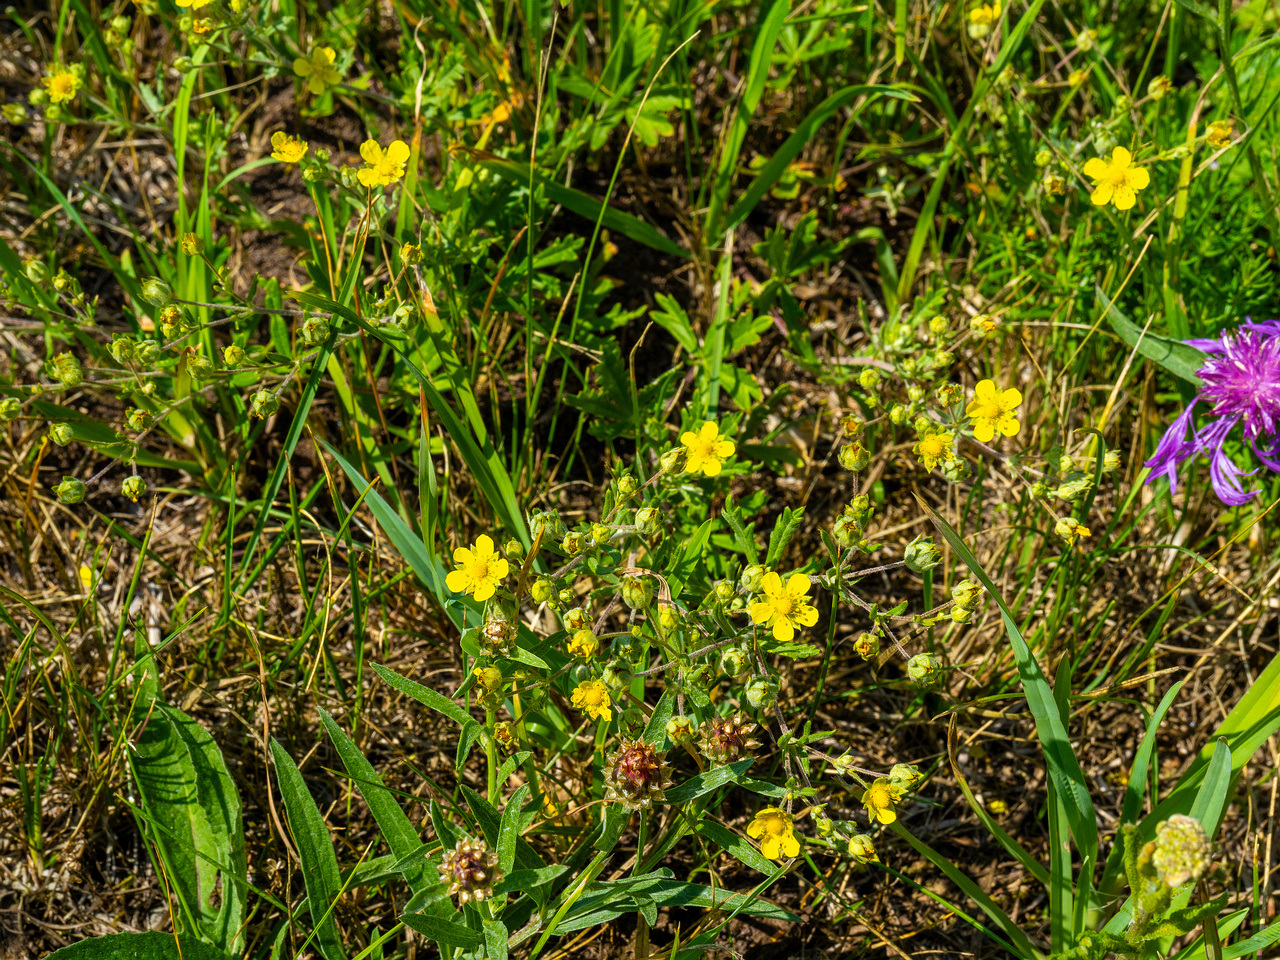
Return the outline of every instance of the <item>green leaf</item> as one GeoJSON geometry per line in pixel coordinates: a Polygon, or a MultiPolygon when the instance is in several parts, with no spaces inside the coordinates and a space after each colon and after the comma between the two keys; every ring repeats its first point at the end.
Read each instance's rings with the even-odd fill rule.
{"type": "MultiPolygon", "coordinates": [[[[468,805],[480,826],[487,844],[496,849],[498,845],[501,826],[501,819],[497,811],[485,798],[463,783],[461,789],[468,805]]],[[[545,863],[528,842],[517,836],[514,864],[519,869],[535,870],[544,867],[545,863]]]]}
{"type": "Polygon", "coordinates": [[[332,909],[342,890],[334,848],[326,825],[293,760],[277,740],[273,737],[270,744],[280,790],[285,802],[289,825],[301,863],[309,910],[312,917],[316,949],[327,960],[346,960],[332,909]]]}
{"type": "Polygon", "coordinates": [[[1122,806],[1120,824],[1133,823],[1141,811],[1142,803],[1146,790],[1151,758],[1155,745],[1156,731],[1186,681],[1178,681],[1167,692],[1152,715],[1139,748],[1135,756],[1122,806]]]}
{"type": "Polygon", "coordinates": [[[1216,22],[1218,19],[1218,14],[1215,9],[1200,0],[1175,0],[1178,4],[1200,16],[1216,22]]]}
{"type": "Polygon", "coordinates": [[[784,508],[771,534],[764,566],[772,570],[780,560],[786,548],[803,519],[804,513],[804,508],[784,508]]]}
{"type": "Polygon", "coordinates": [[[676,697],[669,688],[664,691],[646,725],[644,736],[645,741],[661,749],[666,739],[666,726],[672,717],[676,703],[676,697]]]}
{"type": "Polygon", "coordinates": [[[1103,305],[1110,324],[1123,341],[1141,354],[1166,370],[1197,387],[1202,384],[1196,373],[1208,358],[1203,352],[1187,344],[1144,331],[1124,316],[1113,302],[1109,300],[1099,284],[1096,288],[1096,294],[1103,305]]]}
{"type": "Polygon", "coordinates": [[[216,744],[202,726],[179,710],[156,700],[131,756],[132,771],[152,837],[190,929],[183,932],[196,935],[230,953],[240,953],[244,940],[243,926],[247,894],[245,844],[239,795],[216,744]]]}
{"type": "Polygon", "coordinates": [[[507,946],[509,935],[505,926],[499,921],[486,919],[482,921],[487,960],[507,960],[508,952],[507,946]]]}
{"type": "MultiPolygon", "coordinates": [[[[323,708],[319,708],[320,717],[335,747],[344,766],[369,808],[393,856],[402,861],[422,848],[421,838],[401,806],[369,761],[345,732],[323,708]]],[[[425,860],[416,863],[403,864],[404,879],[415,894],[431,885],[424,872],[425,860]]]]}
{"type": "Polygon", "coordinates": [[[1191,809],[1190,815],[1199,821],[1207,834],[1211,837],[1215,836],[1223,815],[1232,780],[1231,759],[1231,752],[1226,738],[1220,736],[1215,743],[1213,755],[1204,778],[1191,809]]]}
{"type": "Polygon", "coordinates": [[[436,916],[417,913],[405,913],[400,918],[404,924],[437,944],[442,948],[457,948],[472,950],[482,945],[484,939],[480,934],[461,924],[436,916]]]}
{"type": "Polygon", "coordinates": [[[209,944],[187,935],[155,931],[118,933],[82,940],[47,955],[44,960],[228,960],[228,955],[209,944]]]}
{"type": "Polygon", "coordinates": [[[1096,815],[1081,768],[1068,739],[1068,734],[1052,690],[1039,663],[1027,644],[997,588],[955,530],[917,495],[916,500],[943,537],[999,606],[1022,686],[1033,717],[1050,776],[1053,780],[1065,809],[1072,833],[1082,856],[1096,860],[1098,848],[1096,815]]]}
{"type": "Polygon", "coordinates": [[[1274,922],[1258,933],[1247,939],[1224,949],[1221,960],[1234,960],[1250,953],[1260,952],[1265,948],[1280,942],[1280,922],[1274,922]]]}
{"type": "Polygon", "coordinates": [[[677,786],[668,789],[665,793],[667,804],[682,804],[690,801],[720,787],[733,782],[753,763],[752,759],[745,758],[724,766],[718,766],[697,775],[677,786]]]}
{"type": "Polygon", "coordinates": [[[500,869],[505,873],[511,871],[515,861],[517,840],[520,836],[522,821],[522,807],[530,795],[529,785],[521,785],[507,801],[502,814],[496,846],[500,869]]]}
{"type": "Polygon", "coordinates": [[[460,705],[432,689],[400,675],[381,665],[374,664],[373,668],[379,677],[398,690],[424,705],[453,720],[461,727],[476,722],[460,705]]]}

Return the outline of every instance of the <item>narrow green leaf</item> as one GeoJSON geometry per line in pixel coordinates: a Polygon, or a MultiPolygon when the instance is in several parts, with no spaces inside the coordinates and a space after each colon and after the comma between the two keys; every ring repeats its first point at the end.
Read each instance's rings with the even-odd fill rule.
{"type": "Polygon", "coordinates": [[[418,702],[453,720],[461,727],[474,720],[460,705],[432,689],[400,675],[381,665],[374,664],[373,669],[381,679],[418,702]]]}
{"type": "Polygon", "coordinates": [[[1203,352],[1187,344],[1142,330],[1122,314],[1118,308],[1106,295],[1099,284],[1096,288],[1096,294],[1103,306],[1111,326],[1126,344],[1167,371],[1195,386],[1201,385],[1197,372],[1208,358],[1203,352]]]}
{"type": "Polygon", "coordinates": [[[739,776],[754,762],[748,758],[739,760],[727,765],[715,767],[691,778],[683,783],[669,789],[665,792],[667,804],[679,804],[686,803],[711,791],[737,780],[739,776]]]}
{"type": "Polygon", "coordinates": [[[507,960],[508,952],[507,946],[509,934],[506,928],[501,922],[487,919],[482,921],[487,960],[507,960]]]}
{"type": "Polygon", "coordinates": [[[711,841],[744,864],[764,874],[773,874],[777,868],[775,864],[766,858],[745,838],[735,833],[713,820],[703,820],[698,822],[695,828],[697,833],[711,841]]]}
{"type": "Polygon", "coordinates": [[[461,924],[432,915],[416,913],[405,913],[400,918],[404,924],[437,944],[442,948],[456,948],[472,950],[481,946],[484,941],[480,934],[461,924]]]}
{"type": "Polygon", "coordinates": [[[522,820],[522,807],[529,797],[530,789],[528,785],[521,785],[507,801],[502,814],[496,847],[499,860],[499,867],[505,873],[511,871],[515,863],[517,840],[520,836],[522,820]]]}
{"type": "Polygon", "coordinates": [[[1231,752],[1226,738],[1221,737],[1216,740],[1212,758],[1189,814],[1198,820],[1211,838],[1215,836],[1225,809],[1227,797],[1232,783],[1231,752]]]}
{"type": "Polygon", "coordinates": [[[1186,681],[1178,681],[1167,692],[1152,715],[1139,748],[1135,755],[1131,772],[1123,802],[1120,823],[1134,823],[1140,813],[1147,786],[1151,757],[1155,747],[1156,735],[1159,726],[1186,681]]]}

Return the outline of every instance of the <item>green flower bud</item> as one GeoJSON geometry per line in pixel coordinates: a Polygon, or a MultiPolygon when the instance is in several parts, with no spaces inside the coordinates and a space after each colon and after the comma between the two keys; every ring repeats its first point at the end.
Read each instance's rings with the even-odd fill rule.
{"type": "Polygon", "coordinates": [[[855,545],[863,536],[865,528],[849,507],[846,507],[834,523],[832,533],[837,544],[841,547],[847,549],[855,545]]]}
{"type": "Polygon", "coordinates": [[[1172,88],[1172,82],[1170,78],[1164,75],[1160,75],[1153,78],[1148,84],[1147,93],[1148,97],[1154,101],[1158,101],[1168,94],[1172,88]]]}
{"type": "Polygon", "coordinates": [[[559,590],[558,597],[559,602],[566,605],[572,603],[574,599],[574,594],[572,590],[568,588],[559,590]]]}
{"type": "Polygon", "coordinates": [[[624,710],[620,718],[620,729],[625,734],[634,736],[638,735],[645,729],[646,719],[642,710],[637,706],[631,705],[624,710]]]}
{"type": "Polygon", "coordinates": [[[556,510],[536,511],[528,517],[528,524],[531,535],[536,543],[540,538],[544,544],[559,539],[564,536],[565,528],[556,510]]]}
{"type": "Polygon", "coordinates": [[[566,628],[573,630],[577,630],[588,629],[590,625],[590,618],[588,612],[581,607],[574,607],[566,612],[563,617],[566,628]]]}
{"type": "Polygon", "coordinates": [[[52,284],[57,292],[66,292],[73,285],[73,279],[65,270],[61,269],[53,276],[52,284]]]}
{"type": "Polygon", "coordinates": [[[974,608],[966,606],[954,605],[950,611],[950,617],[954,623],[966,624],[972,621],[974,614],[974,608]]]}
{"type": "Polygon", "coordinates": [[[882,377],[879,371],[873,368],[865,368],[859,375],[858,380],[859,384],[866,390],[872,390],[881,383],[882,377]]]}
{"type": "Polygon", "coordinates": [[[890,421],[897,425],[901,425],[906,422],[910,414],[909,408],[905,405],[900,403],[896,403],[890,408],[889,415],[890,421]]]}
{"type": "Polygon", "coordinates": [[[678,469],[685,455],[684,448],[676,448],[663,453],[660,459],[660,468],[662,472],[673,472],[678,469]]]}
{"type": "Polygon", "coordinates": [[[185,232],[181,238],[180,243],[180,247],[183,253],[188,256],[196,256],[203,252],[205,244],[203,238],[192,232],[185,232]]]}
{"type": "Polygon", "coordinates": [[[843,417],[841,424],[842,432],[846,439],[851,440],[857,439],[861,436],[865,425],[864,421],[855,415],[850,414],[843,417]]]}
{"type": "Polygon", "coordinates": [[[1045,147],[1039,150],[1036,155],[1034,161],[1037,166],[1042,168],[1047,166],[1051,162],[1053,154],[1049,148],[1045,147]]]}
{"type": "Polygon", "coordinates": [[[854,648],[861,658],[868,661],[878,657],[880,650],[880,639],[876,634],[868,632],[862,632],[855,641],[854,648]]]}
{"type": "Polygon", "coordinates": [[[732,583],[722,580],[715,584],[714,589],[717,599],[723,603],[729,603],[736,597],[736,592],[732,583]]]}
{"type": "Polygon", "coordinates": [[[153,417],[151,413],[144,409],[130,408],[126,414],[126,423],[131,430],[138,432],[144,431],[150,427],[153,421],[153,417]]]}
{"type": "Polygon", "coordinates": [[[940,550],[929,536],[921,535],[912,540],[908,545],[904,553],[904,561],[907,567],[914,572],[921,573],[934,569],[941,561],[942,555],[940,550]]]}
{"type": "Polygon", "coordinates": [[[252,397],[250,403],[250,414],[260,419],[265,419],[275,414],[280,406],[280,400],[278,396],[266,390],[259,390],[252,397]]]}
{"type": "Polygon", "coordinates": [[[412,266],[421,263],[422,259],[422,253],[420,245],[416,245],[407,242],[402,245],[400,252],[401,259],[404,264],[412,266]]]}
{"type": "Polygon", "coordinates": [[[142,478],[135,475],[127,478],[123,481],[121,489],[122,495],[129,497],[133,502],[137,502],[146,490],[146,485],[142,478]]]}
{"type": "Polygon", "coordinates": [[[136,345],[132,337],[126,334],[117,334],[110,345],[109,350],[116,362],[122,365],[134,359],[136,354],[136,345]]]}
{"type": "Polygon", "coordinates": [[[694,723],[689,717],[682,715],[672,717],[666,724],[665,731],[668,738],[675,744],[691,743],[696,735],[696,729],[694,723]]]}
{"type": "Polygon", "coordinates": [[[602,544],[607,542],[611,535],[611,528],[604,524],[600,523],[592,523],[590,530],[591,539],[597,544],[602,544]]]}
{"type": "Polygon", "coordinates": [[[925,398],[925,391],[923,387],[918,384],[913,384],[908,387],[908,398],[913,403],[919,403],[925,398]]]}
{"type": "Polygon", "coordinates": [[[247,355],[244,349],[239,346],[233,344],[224,348],[223,353],[223,359],[226,366],[230,368],[237,368],[243,366],[247,360],[247,355]]]}
{"type": "Polygon", "coordinates": [[[889,778],[890,782],[903,788],[909,788],[922,779],[923,775],[915,765],[898,763],[892,767],[889,778]]]}
{"type": "Polygon", "coordinates": [[[331,328],[327,318],[311,317],[304,321],[299,331],[301,340],[309,346],[318,346],[329,338],[331,328]]]}
{"type": "Polygon", "coordinates": [[[549,579],[541,578],[534,583],[531,589],[531,594],[534,601],[539,604],[550,602],[556,593],[554,584],[549,579]]]}
{"type": "Polygon", "coordinates": [[[159,342],[153,339],[139,340],[135,347],[135,359],[144,366],[149,366],[159,360],[162,350],[159,342]]]}
{"type": "Polygon", "coordinates": [[[67,446],[74,438],[73,431],[70,425],[66,423],[55,423],[50,425],[49,432],[49,436],[52,441],[59,446],[67,446]]]}
{"type": "Polygon", "coordinates": [[[161,279],[154,277],[150,277],[144,281],[141,287],[141,296],[144,301],[158,307],[162,307],[170,303],[173,295],[171,287],[161,279]]]}
{"type": "Polygon", "coordinates": [[[756,676],[748,682],[745,692],[748,703],[756,710],[766,711],[772,708],[776,702],[778,689],[778,680],[771,676],[756,676]]]}
{"type": "Polygon", "coordinates": [[[195,354],[190,356],[187,362],[187,371],[194,380],[204,380],[213,376],[215,372],[214,365],[210,359],[199,354],[195,354]]]}
{"type": "Polygon", "coordinates": [[[48,281],[49,277],[49,270],[47,266],[43,261],[33,257],[28,257],[23,262],[23,269],[26,276],[33,284],[42,285],[48,281]]]}
{"type": "Polygon", "coordinates": [[[1176,814],[1156,826],[1155,847],[1150,859],[1158,878],[1172,888],[1203,877],[1210,867],[1211,859],[1209,840],[1199,820],[1182,814],[1176,814]]]}
{"type": "Polygon", "coordinates": [[[744,568],[740,577],[740,583],[742,587],[747,593],[752,594],[759,593],[765,572],[764,567],[758,564],[752,564],[744,568]]]}
{"type": "Polygon", "coordinates": [[[645,536],[651,536],[660,529],[660,514],[657,508],[651,507],[644,507],[637,510],[635,514],[635,524],[639,532],[645,536]]]}
{"type": "Polygon", "coordinates": [[[517,539],[511,538],[506,543],[503,548],[503,552],[506,558],[511,561],[518,564],[523,563],[526,553],[523,543],[517,539]]]}
{"type": "Polygon", "coordinates": [[[61,353],[54,356],[53,367],[53,378],[69,387],[78,386],[84,379],[82,370],[78,361],[73,355],[66,353],[61,353]]]}
{"type": "Polygon", "coordinates": [[[61,503],[71,505],[82,502],[86,494],[86,485],[81,481],[71,476],[64,476],[63,481],[53,488],[53,491],[61,503]]]}
{"type": "Polygon", "coordinates": [[[1045,499],[1049,497],[1051,490],[1047,483],[1040,481],[1036,481],[1030,485],[1030,492],[1031,496],[1037,499],[1045,499]]]}
{"type": "Polygon", "coordinates": [[[638,484],[635,478],[629,475],[622,475],[616,480],[618,493],[624,498],[630,496],[635,493],[638,488],[638,484]]]}
{"type": "Polygon", "coordinates": [[[930,332],[937,336],[940,336],[948,331],[949,327],[949,321],[944,317],[939,315],[932,318],[929,322],[929,328],[930,332]]]}
{"type": "Polygon", "coordinates": [[[7,103],[0,107],[0,114],[2,114],[8,123],[15,126],[26,122],[27,118],[27,114],[25,109],[21,104],[15,103],[7,103]]]}
{"type": "Polygon", "coordinates": [[[622,690],[629,686],[634,676],[632,668],[626,661],[616,657],[607,662],[604,666],[601,677],[603,681],[610,690],[617,692],[622,690]]]}
{"type": "Polygon", "coordinates": [[[955,584],[951,590],[951,598],[958,605],[966,607],[973,607],[978,603],[982,595],[983,587],[975,581],[966,578],[955,584]]]}
{"type": "Polygon", "coordinates": [[[859,440],[841,447],[838,456],[839,462],[844,469],[855,472],[863,469],[869,464],[869,453],[859,440]]]}
{"type": "Polygon", "coordinates": [[[815,809],[811,814],[811,819],[818,835],[824,837],[829,837],[834,833],[835,825],[833,821],[820,809],[815,809]]]}
{"type": "Polygon", "coordinates": [[[722,651],[720,657],[720,668],[723,673],[732,678],[738,677],[746,671],[751,661],[750,654],[745,648],[738,646],[731,646],[722,651]]]}
{"type": "Polygon", "coordinates": [[[625,604],[632,610],[647,608],[651,602],[654,595],[653,585],[647,577],[626,577],[622,583],[620,593],[625,604]]]}
{"type": "Polygon", "coordinates": [[[562,541],[561,547],[568,556],[573,557],[581,553],[587,545],[587,538],[580,532],[573,531],[566,534],[562,541]]]}
{"type": "Polygon", "coordinates": [[[922,686],[930,686],[936,681],[941,667],[939,660],[931,654],[923,653],[914,656],[907,662],[907,674],[916,683],[922,686]]]}
{"type": "Polygon", "coordinates": [[[4,397],[0,402],[0,419],[7,422],[15,420],[21,415],[22,409],[22,402],[19,398],[13,397],[4,397]]]}
{"type": "Polygon", "coordinates": [[[850,838],[847,847],[847,854],[862,863],[878,862],[878,857],[871,836],[860,834],[850,838]]]}

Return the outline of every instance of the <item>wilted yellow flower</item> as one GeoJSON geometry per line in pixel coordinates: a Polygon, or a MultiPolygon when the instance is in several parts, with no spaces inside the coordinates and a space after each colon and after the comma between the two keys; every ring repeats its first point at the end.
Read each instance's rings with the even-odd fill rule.
{"type": "Polygon", "coordinates": [[[446,584],[451,591],[472,594],[477,601],[486,601],[493,596],[500,581],[508,575],[508,561],[495,553],[494,543],[488,535],[480,535],[473,548],[459,548],[454,551],[453,558],[458,567],[447,575],[446,584]]]}
{"type": "Polygon", "coordinates": [[[799,853],[800,845],[795,835],[793,826],[794,818],[782,809],[775,807],[767,807],[760,810],[748,826],[746,830],[748,837],[759,840],[761,853],[766,857],[772,860],[794,857],[799,853]]]}
{"type": "Polygon", "coordinates": [[[599,640],[590,629],[582,629],[574,632],[567,645],[568,653],[589,660],[594,656],[599,647],[599,640]]]}
{"type": "Polygon", "coordinates": [[[577,709],[587,714],[591,719],[608,721],[612,719],[611,702],[608,689],[601,680],[589,679],[578,684],[571,695],[571,704],[577,709]]]}
{"type": "Polygon", "coordinates": [[[1220,149],[1230,145],[1233,135],[1233,120],[1211,122],[1206,134],[1206,143],[1215,150],[1220,149]]]}
{"type": "Polygon", "coordinates": [[[871,818],[887,825],[894,822],[897,818],[894,808],[901,798],[902,790],[883,777],[878,777],[864,793],[861,800],[871,818]]]}
{"type": "Polygon", "coordinates": [[[1022,402],[1022,394],[1016,389],[998,390],[993,381],[988,379],[979,382],[975,388],[975,399],[968,404],[965,412],[971,419],[976,439],[982,442],[991,442],[997,430],[1005,436],[1016,436],[1020,430],[1020,423],[1013,412],[1022,402]]]}
{"type": "Polygon", "coordinates": [[[1090,72],[1086,69],[1075,69],[1067,77],[1068,84],[1072,87],[1078,87],[1084,84],[1088,78],[1090,72]]]}
{"type": "Polygon", "coordinates": [[[762,579],[760,588],[765,597],[750,604],[749,611],[753,622],[771,628],[774,638],[784,643],[792,640],[796,626],[808,627],[815,625],[819,617],[816,608],[805,603],[810,586],[810,579],[802,574],[793,574],[784,585],[777,572],[769,572],[762,579]]]}
{"type": "Polygon", "coordinates": [[[310,148],[306,141],[294,138],[282,131],[276,131],[271,138],[271,144],[273,148],[271,156],[278,161],[289,164],[299,163],[310,148]]]}
{"type": "Polygon", "coordinates": [[[55,64],[50,67],[48,72],[41,82],[48,92],[49,100],[54,104],[70,101],[75,97],[82,85],[82,81],[78,73],[66,66],[59,64],[55,64]]]}
{"type": "Polygon", "coordinates": [[[1055,533],[1070,545],[1074,543],[1079,537],[1091,537],[1091,532],[1089,528],[1081,524],[1073,517],[1067,517],[1057,521],[1055,525],[1055,533]]]}
{"type": "Polygon", "coordinates": [[[307,81],[307,87],[313,95],[320,95],[329,88],[342,82],[341,74],[333,65],[336,58],[335,51],[331,47],[321,47],[313,49],[308,57],[294,59],[292,66],[294,74],[307,81]]]}
{"type": "Polygon", "coordinates": [[[976,334],[983,337],[988,337],[993,336],[999,325],[998,319],[986,314],[979,314],[971,318],[970,323],[970,329],[976,334]]]}
{"type": "Polygon", "coordinates": [[[400,254],[402,262],[408,265],[415,265],[421,262],[422,258],[421,246],[407,242],[401,246],[400,254]]]}
{"type": "Polygon", "coordinates": [[[487,691],[492,691],[500,686],[502,682],[502,675],[499,668],[492,666],[478,667],[473,669],[473,674],[476,678],[478,683],[487,691]]]}
{"type": "Polygon", "coordinates": [[[999,19],[1002,11],[1001,3],[997,1],[990,4],[980,4],[970,9],[968,16],[968,25],[967,29],[970,37],[974,39],[980,39],[988,35],[995,24],[999,19]]]}
{"type": "Polygon", "coordinates": [[[705,421],[696,434],[688,431],[682,433],[680,440],[686,451],[687,457],[685,471],[692,473],[702,472],[707,476],[716,476],[721,472],[723,461],[734,455],[736,448],[732,441],[719,439],[718,426],[714,421],[705,421]]]}
{"type": "Polygon", "coordinates": [[[951,431],[940,430],[925,434],[914,447],[913,451],[928,471],[932,470],[940,463],[950,463],[956,459],[954,447],[954,435],[951,431]]]}
{"type": "Polygon", "coordinates": [[[1132,165],[1132,155],[1126,148],[1117,146],[1109,160],[1094,158],[1088,161],[1083,168],[1083,173],[1095,182],[1095,189],[1091,196],[1092,204],[1101,206],[1111,202],[1121,211],[1129,209],[1135,205],[1135,192],[1149,186],[1150,178],[1146,168],[1132,165]]]}
{"type": "Polygon", "coordinates": [[[361,144],[360,153],[367,165],[358,172],[359,182],[367,187],[384,186],[392,184],[405,175],[404,163],[409,159],[410,150],[407,144],[400,140],[393,140],[384,151],[376,140],[370,139],[361,144]]]}

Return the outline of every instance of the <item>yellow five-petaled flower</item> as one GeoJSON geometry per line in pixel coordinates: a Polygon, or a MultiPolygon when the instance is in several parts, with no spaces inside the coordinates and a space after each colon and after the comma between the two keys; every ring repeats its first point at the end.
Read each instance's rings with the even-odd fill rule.
{"type": "Polygon", "coordinates": [[[359,182],[369,188],[390,185],[405,175],[404,163],[409,159],[410,150],[407,144],[400,140],[393,140],[384,151],[376,140],[371,139],[364,142],[360,149],[360,154],[367,164],[358,173],[359,182]]]}
{"type": "Polygon", "coordinates": [[[701,472],[708,476],[717,476],[721,471],[723,462],[734,455],[736,448],[732,441],[720,439],[717,424],[713,421],[705,421],[697,433],[689,431],[682,433],[680,440],[686,451],[687,456],[685,468],[687,472],[694,473],[701,472]]]}
{"type": "Polygon", "coordinates": [[[792,640],[796,626],[810,627],[817,623],[818,610],[805,602],[810,588],[810,579],[802,574],[793,574],[785,584],[776,572],[769,572],[761,579],[761,590],[765,597],[750,604],[749,612],[753,622],[771,628],[774,638],[784,643],[792,640]]]}
{"type": "Polygon", "coordinates": [[[68,67],[58,64],[51,66],[47,74],[42,80],[42,84],[47,90],[50,101],[56,104],[72,100],[82,85],[81,77],[74,71],[68,67]]]}
{"type": "Polygon", "coordinates": [[[607,686],[601,680],[587,679],[578,684],[570,696],[573,707],[587,714],[591,719],[608,721],[612,719],[611,702],[607,686]]]}
{"type": "Polygon", "coordinates": [[[461,547],[454,551],[453,558],[458,567],[447,575],[446,584],[451,591],[472,594],[477,601],[485,601],[493,597],[499,582],[508,575],[509,567],[508,560],[496,555],[493,539],[486,535],[480,535],[472,549],[461,547]]]}
{"type": "Polygon", "coordinates": [[[975,398],[967,405],[966,412],[971,419],[976,439],[982,442],[990,442],[997,431],[1005,436],[1016,436],[1020,429],[1020,423],[1013,411],[1022,403],[1022,394],[1015,388],[999,391],[992,380],[979,381],[975,388],[975,398]]]}
{"type": "Polygon", "coordinates": [[[954,448],[954,435],[951,431],[937,430],[925,434],[912,449],[928,471],[932,470],[940,463],[951,463],[957,459],[954,448]]]}
{"type": "Polygon", "coordinates": [[[989,34],[992,27],[999,20],[1002,10],[1001,4],[997,1],[990,4],[978,4],[968,11],[968,32],[971,38],[980,39],[989,34]]]}
{"type": "Polygon", "coordinates": [[[1110,202],[1119,210],[1131,209],[1136,201],[1136,192],[1148,186],[1150,182],[1149,174],[1145,168],[1132,165],[1132,154],[1125,147],[1116,146],[1109,161],[1096,157],[1088,161],[1083,168],[1084,174],[1094,181],[1096,186],[1090,198],[1094,205],[1103,206],[1110,202]]]}
{"type": "Polygon", "coordinates": [[[882,824],[892,824],[897,818],[895,807],[902,797],[902,789],[883,777],[878,777],[865,792],[861,801],[866,808],[869,816],[882,824]]]}
{"type": "Polygon", "coordinates": [[[766,857],[772,860],[794,857],[799,854],[800,846],[794,832],[792,815],[777,807],[767,807],[760,810],[748,826],[746,832],[750,838],[759,840],[761,853],[766,857]]]}
{"type": "Polygon", "coordinates": [[[306,141],[294,138],[282,131],[276,131],[272,136],[270,141],[273,148],[271,156],[282,163],[292,164],[300,162],[308,151],[309,145],[306,141]]]}
{"type": "Polygon", "coordinates": [[[336,52],[331,47],[317,47],[312,50],[308,57],[294,59],[292,66],[294,74],[307,81],[307,87],[313,95],[320,95],[329,88],[342,82],[342,75],[333,65],[336,58],[336,52]]]}

